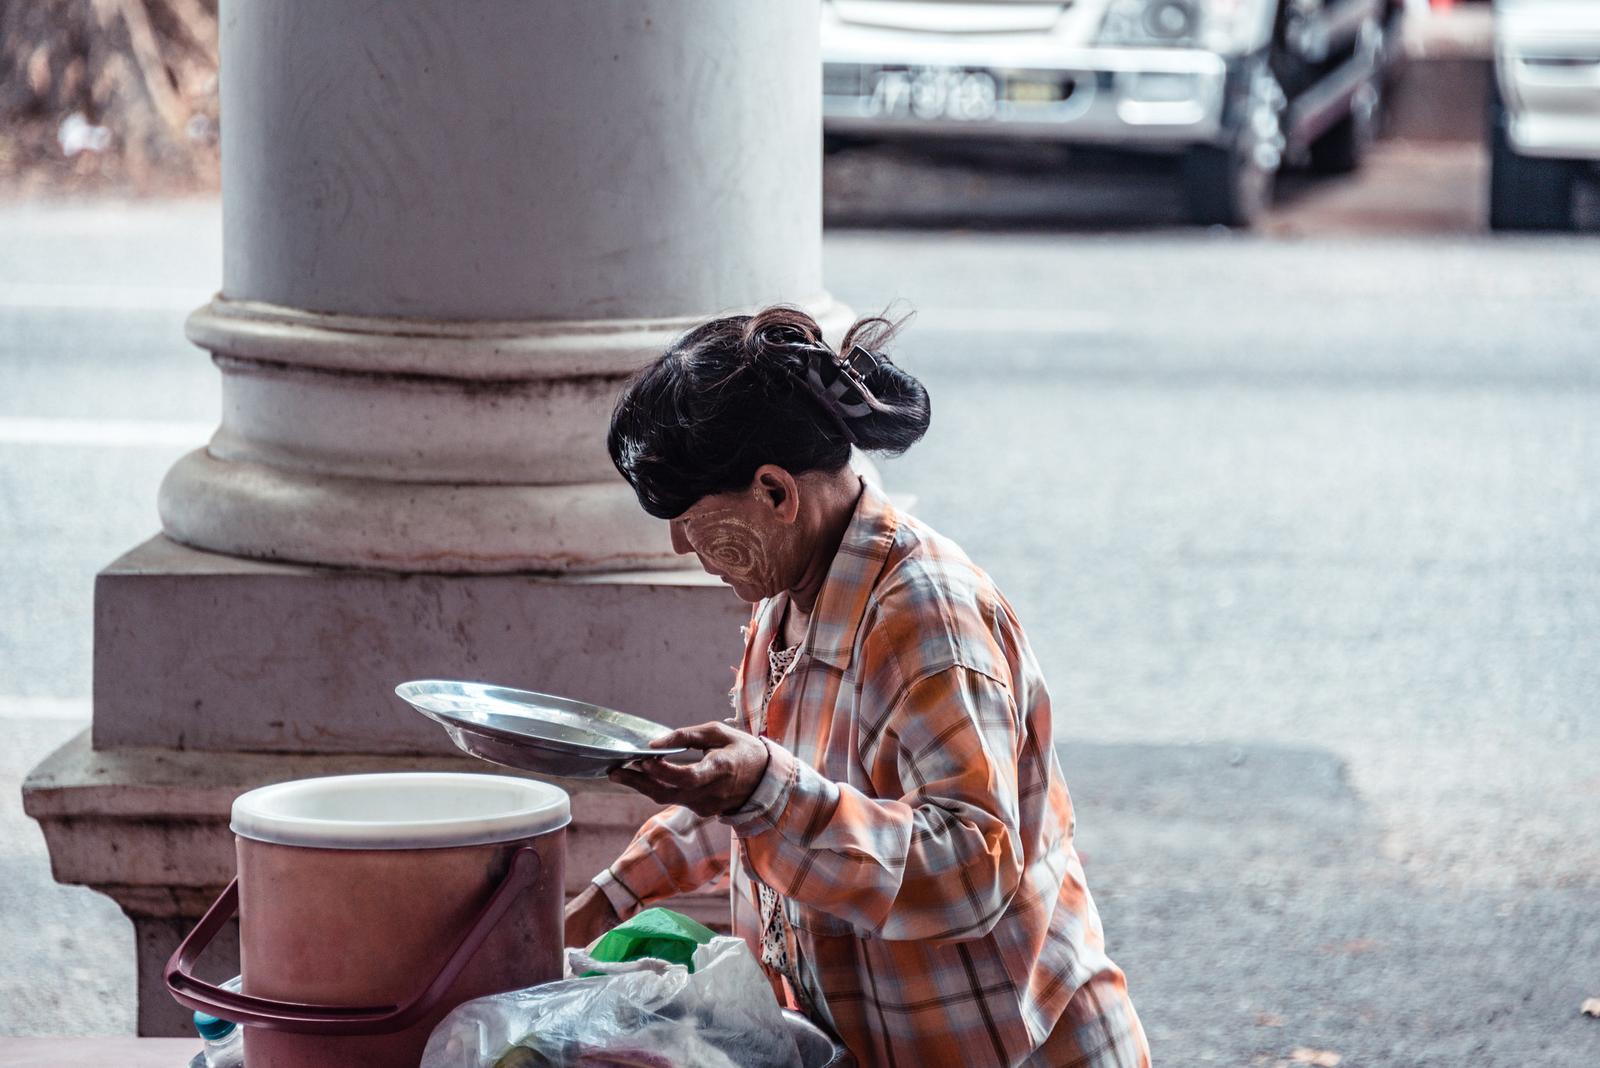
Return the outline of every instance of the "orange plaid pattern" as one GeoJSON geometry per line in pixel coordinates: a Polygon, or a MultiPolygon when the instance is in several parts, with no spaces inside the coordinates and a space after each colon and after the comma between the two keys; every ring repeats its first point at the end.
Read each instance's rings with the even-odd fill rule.
{"type": "MultiPolygon", "coordinates": [[[[731,881],[734,930],[755,946],[760,933],[755,879],[781,894],[802,1001],[841,1037],[863,1066],[918,1068],[1030,1065],[1148,1068],[1149,1051],[1121,972],[1105,954],[1102,928],[1073,845],[1074,812],[1054,750],[1050,701],[1038,666],[1011,608],[985,575],[954,544],[897,510],[866,486],[825,583],[796,665],[771,696],[764,735],[771,754],[767,772],[746,807],[719,821],[671,806],[646,823],[620,858],[595,880],[622,916],[675,895],[731,881]]],[[[767,654],[785,607],[782,594],[756,606],[733,695],[739,722],[748,728],[767,681],[767,654]]]]}

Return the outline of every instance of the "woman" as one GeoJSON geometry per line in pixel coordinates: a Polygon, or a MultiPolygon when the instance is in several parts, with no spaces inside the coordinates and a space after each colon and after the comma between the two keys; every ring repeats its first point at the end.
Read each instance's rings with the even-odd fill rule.
{"type": "Polygon", "coordinates": [[[1051,708],[1040,670],[1009,604],[957,546],[893,507],[848,466],[852,447],[899,453],[921,438],[931,418],[926,391],[882,353],[895,328],[881,317],[856,323],[835,355],[807,314],[780,307],[714,320],[690,332],[628,385],[612,416],[609,451],[647,513],[669,520],[672,543],[755,606],[733,692],[734,718],[679,730],[657,743],[705,750],[698,763],[643,760],[613,773],[613,779],[669,806],[640,829],[626,851],[568,906],[567,944],[583,944],[642,907],[731,880],[734,930],[750,943],[781,996],[836,1032],[864,1066],[1040,1065],[1142,1068],[1149,1052],[1121,972],[1105,954],[1101,926],[1074,849],[1072,807],[1054,751],[1051,708]]]}

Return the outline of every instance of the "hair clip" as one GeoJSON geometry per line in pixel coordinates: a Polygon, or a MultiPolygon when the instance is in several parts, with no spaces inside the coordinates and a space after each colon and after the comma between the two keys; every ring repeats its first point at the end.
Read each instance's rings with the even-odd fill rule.
{"type": "Polygon", "coordinates": [[[846,354],[835,354],[819,346],[813,353],[820,359],[809,362],[807,377],[814,390],[829,400],[843,418],[849,419],[862,417],[876,410],[876,398],[866,383],[866,377],[878,368],[879,362],[876,356],[860,345],[853,345],[846,354]],[[817,362],[825,358],[834,368],[835,374],[832,383],[824,384],[817,362]],[[853,390],[860,399],[855,403],[846,402],[845,397],[853,390]]]}
{"type": "Polygon", "coordinates": [[[866,378],[880,367],[879,357],[860,345],[852,345],[848,353],[837,358],[836,364],[842,372],[852,377],[853,384],[862,392],[863,396],[872,396],[866,384],[866,378]]]}

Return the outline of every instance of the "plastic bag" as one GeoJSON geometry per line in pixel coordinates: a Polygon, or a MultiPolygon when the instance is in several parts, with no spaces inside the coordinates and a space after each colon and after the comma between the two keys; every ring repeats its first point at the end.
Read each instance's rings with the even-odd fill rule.
{"type": "Polygon", "coordinates": [[[694,950],[694,973],[685,966],[650,957],[623,963],[598,962],[584,950],[568,949],[568,974],[601,973],[592,978],[574,978],[466,1002],[444,1018],[431,1035],[419,1068],[801,1068],[801,1057],[769,986],[744,941],[721,936],[694,950]]]}

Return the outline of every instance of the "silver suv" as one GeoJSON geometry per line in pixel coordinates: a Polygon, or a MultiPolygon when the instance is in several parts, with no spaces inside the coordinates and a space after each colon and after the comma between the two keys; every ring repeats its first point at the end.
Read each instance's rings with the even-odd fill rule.
{"type": "Polygon", "coordinates": [[[1179,155],[1190,212],[1198,222],[1248,226],[1268,204],[1275,176],[1285,159],[1303,158],[1325,171],[1353,170],[1373,135],[1383,87],[1387,44],[1396,34],[1402,0],[822,0],[823,128],[829,138],[952,137],[1026,138],[1179,155]]]}
{"type": "Polygon", "coordinates": [[[1566,229],[1574,226],[1574,187],[1580,177],[1600,163],[1600,4],[1594,0],[1497,0],[1495,11],[1495,98],[1492,105],[1490,223],[1495,229],[1566,229]]]}

